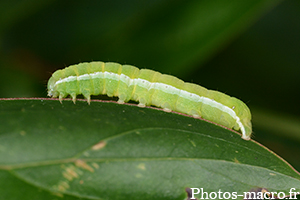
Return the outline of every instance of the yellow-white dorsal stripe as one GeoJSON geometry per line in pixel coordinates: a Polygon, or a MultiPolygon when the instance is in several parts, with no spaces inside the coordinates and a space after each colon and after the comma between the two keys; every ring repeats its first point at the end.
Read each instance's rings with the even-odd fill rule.
{"type": "MultiPolygon", "coordinates": [[[[59,80],[53,85],[55,86],[62,83],[76,81],[94,79],[98,78],[102,78],[114,80],[119,81],[119,80],[123,82],[129,86],[133,85],[137,85],[144,88],[149,89],[147,90],[153,89],[157,89],[170,94],[176,94],[183,98],[185,98],[195,102],[200,102],[209,106],[214,107],[230,115],[236,122],[240,128],[243,135],[243,138],[247,138],[245,128],[240,119],[236,114],[233,109],[214,100],[203,96],[199,96],[198,94],[188,92],[167,84],[156,82],[152,83],[147,80],[139,78],[132,79],[126,75],[122,74],[118,74],[111,72],[95,72],[90,74],[85,74],[77,76],[70,76],[59,80]]],[[[54,88],[49,89],[53,91],[54,88]]]]}

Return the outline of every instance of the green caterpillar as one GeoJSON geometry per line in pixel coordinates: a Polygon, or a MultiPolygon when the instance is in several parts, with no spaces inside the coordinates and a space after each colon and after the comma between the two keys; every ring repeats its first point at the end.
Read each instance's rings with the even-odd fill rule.
{"type": "Polygon", "coordinates": [[[62,70],[57,70],[48,81],[48,96],[53,97],[59,97],[60,102],[65,97],[70,95],[75,103],[77,94],[82,94],[90,104],[90,95],[106,94],[111,97],[118,96],[119,98],[118,102],[123,103],[131,100],[139,102],[139,106],[143,107],[147,105],[152,105],[163,108],[166,111],[175,111],[196,117],[200,117],[235,130],[240,130],[242,134],[242,139],[249,140],[252,132],[251,115],[249,108],[240,100],[217,91],[209,90],[196,84],[185,82],[173,76],[160,73],[152,70],[144,69],[139,69],[130,65],[122,65],[115,63],[92,62],[88,63],[82,63],[70,66],[62,70]]]}

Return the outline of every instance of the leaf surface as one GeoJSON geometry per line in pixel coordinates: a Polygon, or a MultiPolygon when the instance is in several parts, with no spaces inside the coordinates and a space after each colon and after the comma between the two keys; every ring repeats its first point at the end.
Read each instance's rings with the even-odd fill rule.
{"type": "Polygon", "coordinates": [[[65,101],[61,104],[57,100],[35,99],[7,100],[0,100],[0,191],[6,199],[52,199],[55,197],[69,199],[186,199],[185,188],[202,188],[207,192],[235,192],[242,194],[254,188],[266,188],[270,191],[280,191],[288,193],[290,188],[295,188],[300,191],[300,176],[290,165],[266,148],[254,141],[244,141],[239,134],[203,120],[193,118],[152,108],[140,108],[135,105],[120,105],[114,102],[106,102],[92,101],[90,106],[84,101],[77,101],[75,105],[70,101],[65,101]]]}

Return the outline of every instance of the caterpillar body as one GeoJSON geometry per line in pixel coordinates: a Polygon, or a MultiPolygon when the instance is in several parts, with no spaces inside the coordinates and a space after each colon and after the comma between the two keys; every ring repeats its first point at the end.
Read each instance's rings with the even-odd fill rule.
{"type": "Polygon", "coordinates": [[[90,104],[90,95],[106,94],[110,97],[115,96],[119,98],[118,102],[123,103],[131,100],[139,102],[139,106],[153,105],[162,108],[167,111],[174,111],[187,114],[196,117],[200,117],[235,130],[239,130],[242,134],[242,139],[249,140],[252,132],[251,115],[249,108],[240,100],[217,91],[209,90],[196,84],[185,82],[173,76],[164,74],[148,69],[139,69],[130,65],[122,65],[110,62],[106,63],[102,62],[92,62],[88,63],[82,63],[70,66],[64,69],[55,71],[48,82],[48,96],[53,97],[59,97],[60,102],[65,97],[70,95],[75,103],[77,94],[82,94],[90,104]]]}

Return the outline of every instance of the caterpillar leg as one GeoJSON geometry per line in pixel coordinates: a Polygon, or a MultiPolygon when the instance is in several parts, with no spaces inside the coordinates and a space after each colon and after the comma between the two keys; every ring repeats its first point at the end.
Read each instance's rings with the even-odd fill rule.
{"type": "Polygon", "coordinates": [[[146,105],[142,103],[139,103],[138,106],[141,107],[145,107],[146,105]]]}
{"type": "Polygon", "coordinates": [[[171,112],[172,110],[168,108],[164,108],[162,109],[166,112],[171,112]]]}
{"type": "Polygon", "coordinates": [[[73,104],[74,103],[75,105],[76,101],[76,93],[73,93],[69,95],[72,97],[73,104]]]}
{"type": "Polygon", "coordinates": [[[139,103],[138,106],[141,107],[145,107],[147,102],[145,99],[145,97],[144,99],[143,97],[139,99],[139,103]]]}
{"type": "Polygon", "coordinates": [[[61,104],[63,99],[63,98],[67,96],[68,95],[62,92],[60,92],[59,95],[59,100],[61,104]]]}
{"type": "Polygon", "coordinates": [[[91,98],[90,97],[90,93],[85,93],[83,94],[84,98],[86,98],[89,105],[90,105],[91,98]]]}
{"type": "Polygon", "coordinates": [[[191,110],[186,114],[192,115],[195,119],[196,118],[202,117],[199,115],[199,112],[193,109],[191,110]]]}
{"type": "Polygon", "coordinates": [[[62,105],[62,103],[63,95],[61,93],[59,96],[59,100],[62,105]]]}
{"type": "Polygon", "coordinates": [[[90,100],[91,102],[90,94],[87,98],[87,101],[90,106],[90,100]]]}
{"type": "Polygon", "coordinates": [[[161,106],[165,112],[171,112],[172,110],[172,109],[171,105],[167,102],[165,102],[165,103],[161,105],[161,106]]]}
{"type": "MultiPolygon", "coordinates": [[[[121,95],[120,93],[119,98],[117,103],[122,104],[124,104],[126,99],[126,95],[122,94],[121,95]]],[[[127,102],[127,101],[126,100],[126,102],[127,102]]]]}
{"type": "Polygon", "coordinates": [[[119,104],[124,104],[125,103],[124,100],[119,99],[117,102],[119,104]]]}

